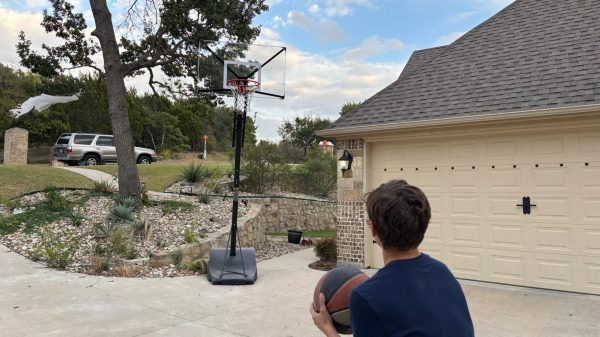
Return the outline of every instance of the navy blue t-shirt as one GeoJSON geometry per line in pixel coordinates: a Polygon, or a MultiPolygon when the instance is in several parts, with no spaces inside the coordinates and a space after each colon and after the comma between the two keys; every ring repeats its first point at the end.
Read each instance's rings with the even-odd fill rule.
{"type": "Polygon", "coordinates": [[[371,278],[353,290],[350,300],[351,325],[355,337],[378,337],[382,336],[405,337],[411,336],[418,337],[474,337],[474,331],[466,300],[460,285],[445,265],[423,253],[415,258],[406,260],[396,260],[389,263],[371,278]]]}

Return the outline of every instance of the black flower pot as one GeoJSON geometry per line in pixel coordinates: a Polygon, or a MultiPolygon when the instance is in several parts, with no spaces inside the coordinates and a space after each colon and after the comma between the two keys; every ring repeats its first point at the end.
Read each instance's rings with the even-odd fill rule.
{"type": "Polygon", "coordinates": [[[288,241],[289,243],[298,244],[300,243],[303,231],[292,230],[288,230],[288,241]]]}

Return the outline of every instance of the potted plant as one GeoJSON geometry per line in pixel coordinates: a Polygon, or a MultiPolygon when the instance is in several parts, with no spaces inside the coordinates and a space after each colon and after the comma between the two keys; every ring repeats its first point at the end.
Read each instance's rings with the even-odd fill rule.
{"type": "Polygon", "coordinates": [[[288,236],[288,241],[289,243],[298,244],[300,243],[303,232],[298,230],[287,230],[288,236]]]}

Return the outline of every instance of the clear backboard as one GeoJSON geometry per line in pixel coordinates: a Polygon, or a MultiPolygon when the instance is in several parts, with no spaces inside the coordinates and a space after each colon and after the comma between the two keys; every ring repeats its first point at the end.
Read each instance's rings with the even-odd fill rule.
{"type": "Polygon", "coordinates": [[[286,47],[252,44],[243,44],[219,41],[200,41],[198,55],[198,72],[200,77],[198,83],[198,93],[214,93],[224,95],[231,95],[230,82],[235,79],[245,79],[258,82],[258,87],[254,91],[254,97],[266,97],[283,99],[285,95],[285,81],[286,47]]]}

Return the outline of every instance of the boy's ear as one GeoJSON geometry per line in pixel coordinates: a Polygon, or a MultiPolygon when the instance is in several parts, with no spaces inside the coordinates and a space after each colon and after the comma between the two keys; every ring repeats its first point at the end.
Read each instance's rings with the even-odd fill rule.
{"type": "Polygon", "coordinates": [[[369,221],[370,225],[371,232],[373,237],[378,237],[377,229],[375,223],[374,223],[371,221],[369,221]]]}

